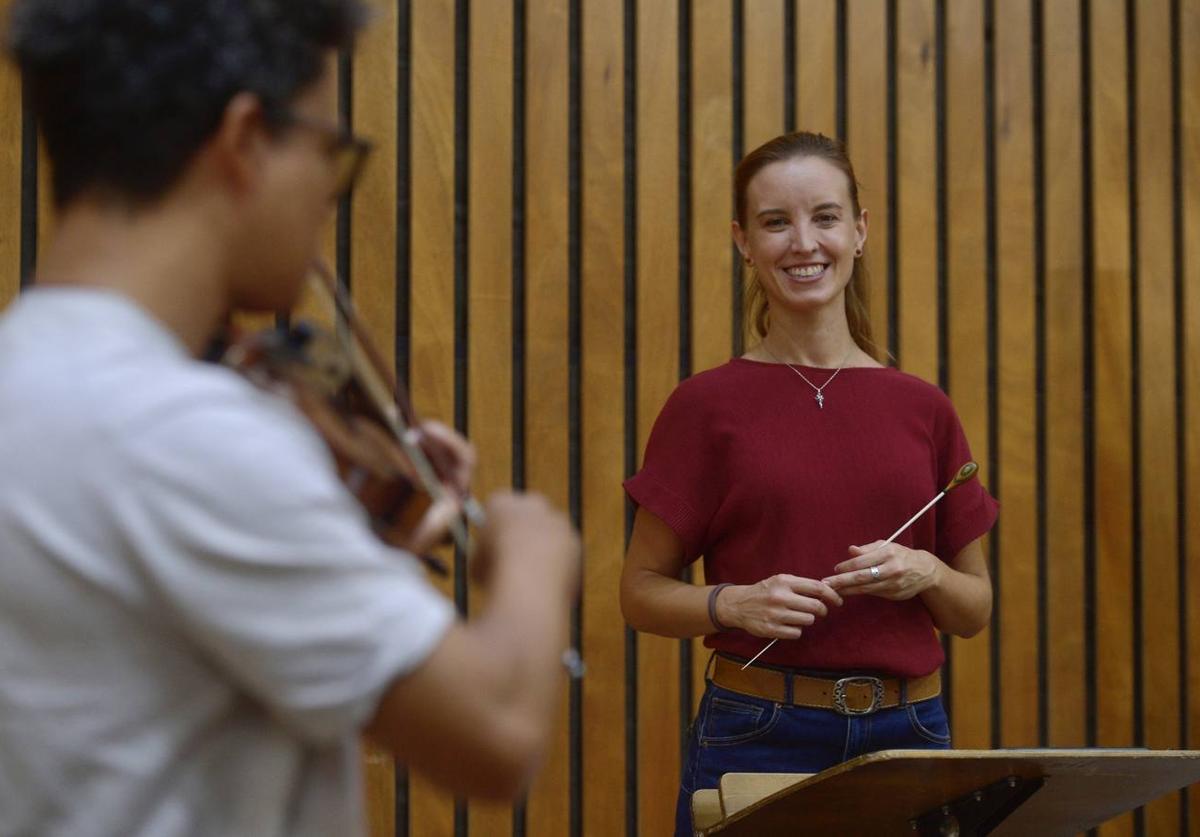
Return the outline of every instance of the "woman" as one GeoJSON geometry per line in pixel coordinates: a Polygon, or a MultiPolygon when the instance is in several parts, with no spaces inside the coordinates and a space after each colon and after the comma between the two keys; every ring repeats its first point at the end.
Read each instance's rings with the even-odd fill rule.
{"type": "Polygon", "coordinates": [[[996,503],[976,480],[953,491],[889,545],[881,542],[943,488],[971,455],[953,406],[938,388],[878,362],[867,315],[862,257],[869,227],[850,162],[840,144],[816,133],[795,133],[776,138],[747,155],[736,169],[734,238],[751,274],[746,315],[759,341],[747,354],[681,382],[662,410],[649,439],[642,470],[625,484],[638,509],[621,583],[622,610],[632,628],[672,637],[704,636],[714,655],[682,774],[675,834],[691,835],[690,797],[696,789],[716,787],[725,772],[816,772],[865,752],[894,748],[946,748],[950,737],[940,694],[941,645],[934,630],[970,637],[986,625],[991,613],[991,585],[979,540],[995,523],[996,503]],[[678,581],[681,569],[703,554],[707,588],[678,581]],[[742,666],[773,639],[779,640],[749,668],[742,666]]]}

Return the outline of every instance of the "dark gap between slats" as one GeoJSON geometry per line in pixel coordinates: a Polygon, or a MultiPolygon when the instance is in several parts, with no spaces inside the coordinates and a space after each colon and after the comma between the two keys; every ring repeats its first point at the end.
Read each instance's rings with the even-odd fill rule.
{"type": "Polygon", "coordinates": [[[1036,395],[1035,442],[1037,467],[1035,500],[1037,511],[1036,551],[1038,595],[1037,606],[1037,638],[1038,740],[1041,747],[1049,746],[1050,685],[1049,680],[1049,572],[1048,557],[1047,387],[1046,241],[1045,178],[1044,41],[1042,0],[1032,0],[1032,67],[1034,210],[1035,350],[1035,389],[1036,395]]]}
{"type": "MultiPolygon", "coordinates": [[[[997,152],[996,145],[997,115],[996,110],[995,37],[996,10],[994,0],[984,0],[984,61],[986,250],[987,256],[986,279],[987,314],[986,339],[987,349],[989,481],[993,495],[1002,502],[1002,478],[999,451],[999,397],[998,277],[997,272],[998,244],[997,152]]],[[[995,607],[990,631],[991,715],[991,744],[994,748],[1002,746],[1002,607],[1003,590],[999,573],[1002,551],[1001,531],[998,526],[991,534],[990,570],[993,582],[995,607]]]]}
{"type": "MultiPolygon", "coordinates": [[[[512,0],[513,33],[512,124],[512,174],[511,271],[512,297],[511,317],[512,327],[512,388],[511,392],[512,418],[512,487],[519,491],[525,489],[527,480],[526,424],[527,420],[527,371],[526,352],[527,336],[526,215],[527,198],[526,183],[526,48],[525,44],[526,10],[525,0],[512,0]]],[[[512,816],[512,837],[524,837],[527,830],[527,795],[514,804],[512,816]]]]}
{"type": "MultiPolygon", "coordinates": [[[[624,58],[624,293],[624,477],[632,476],[636,469],[638,429],[638,345],[637,322],[638,262],[638,186],[637,109],[638,37],[636,0],[623,0],[624,58]]],[[[637,743],[638,733],[638,643],[636,631],[624,625],[625,663],[624,692],[625,714],[625,752],[626,766],[624,780],[626,837],[638,837],[638,804],[639,764],[637,743]]],[[[631,500],[625,496],[625,545],[629,544],[635,507],[631,500]]]]}
{"type": "MultiPolygon", "coordinates": [[[[411,5],[405,0],[397,5],[397,114],[395,159],[397,175],[396,189],[395,264],[394,357],[398,380],[407,382],[411,380],[410,362],[411,352],[411,280],[410,276],[411,246],[411,91],[412,75],[411,52],[411,5]]],[[[408,837],[410,830],[410,792],[407,769],[401,761],[394,759],[394,837],[408,837]]],[[[409,383],[402,383],[406,389],[410,389],[409,383]]]]}
{"type": "MultiPolygon", "coordinates": [[[[569,511],[575,526],[581,530],[583,521],[582,494],[582,423],[581,419],[582,349],[581,309],[582,273],[582,0],[570,0],[568,27],[569,80],[568,129],[568,352],[569,511]]],[[[569,744],[569,832],[572,837],[582,837],[583,775],[582,683],[573,679],[569,686],[570,739],[569,744]]],[[[582,643],[582,604],[573,609],[571,631],[574,646],[581,654],[587,652],[582,643]]]]}
{"type": "MultiPolygon", "coordinates": [[[[679,24],[677,57],[679,98],[678,117],[679,186],[678,203],[678,282],[679,316],[678,354],[679,358],[678,378],[682,380],[692,374],[692,285],[691,281],[692,201],[692,126],[691,115],[692,51],[691,0],[678,0],[679,24]]],[[[679,641],[679,688],[678,735],[681,769],[685,761],[693,700],[692,676],[693,656],[691,640],[684,639],[679,641]]],[[[689,566],[682,577],[690,583],[693,577],[689,566]]]]}

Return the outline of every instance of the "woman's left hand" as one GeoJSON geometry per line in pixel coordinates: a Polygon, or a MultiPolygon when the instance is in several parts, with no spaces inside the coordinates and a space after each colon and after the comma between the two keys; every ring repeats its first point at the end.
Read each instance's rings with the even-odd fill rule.
{"type": "Polygon", "coordinates": [[[878,541],[862,546],[851,546],[849,551],[852,558],[837,565],[834,569],[837,574],[822,580],[843,595],[873,595],[896,601],[907,600],[938,584],[940,576],[945,567],[940,560],[927,551],[910,549],[899,544],[878,541]]]}

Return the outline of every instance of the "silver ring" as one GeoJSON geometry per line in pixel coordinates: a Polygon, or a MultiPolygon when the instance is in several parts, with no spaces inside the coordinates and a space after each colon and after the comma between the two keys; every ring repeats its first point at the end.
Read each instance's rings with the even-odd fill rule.
{"type": "Polygon", "coordinates": [[[873,580],[878,580],[880,577],[880,570],[878,565],[869,567],[869,571],[871,576],[873,580]]]}

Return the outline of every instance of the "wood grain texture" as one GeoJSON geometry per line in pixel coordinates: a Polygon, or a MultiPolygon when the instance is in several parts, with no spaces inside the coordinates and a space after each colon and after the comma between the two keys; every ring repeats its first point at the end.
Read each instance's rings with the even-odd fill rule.
{"type": "MultiPolygon", "coordinates": [[[[1094,336],[1091,359],[1094,378],[1095,435],[1095,502],[1097,666],[1097,744],[1115,746],[1132,741],[1133,728],[1132,565],[1132,457],[1131,370],[1128,152],[1125,27],[1123,5],[1112,3],[1091,6],[1092,208],[1093,238],[1094,336]]],[[[1105,828],[1104,835],[1132,834],[1132,821],[1130,817],[1105,828]]]]}
{"type": "MultiPolygon", "coordinates": [[[[513,335],[512,320],[513,24],[513,7],[506,3],[475,3],[470,6],[469,44],[468,279],[468,435],[477,450],[476,492],[482,496],[511,487],[513,471],[512,430],[513,335]]],[[[511,831],[512,813],[510,804],[473,801],[469,808],[469,830],[477,834],[504,834],[511,831]]],[[[472,610],[478,610],[481,594],[471,589],[472,610]]]]}
{"type": "MultiPolygon", "coordinates": [[[[733,308],[732,276],[734,251],[730,226],[735,213],[732,201],[733,168],[733,126],[732,67],[729,58],[732,51],[732,16],[729,3],[718,0],[697,0],[692,5],[691,176],[692,191],[690,256],[691,260],[691,373],[719,366],[731,357],[734,339],[731,313],[733,308]]],[[[693,642],[693,700],[697,705],[704,688],[703,674],[709,654],[698,639],[693,642]]],[[[700,584],[701,561],[694,566],[694,580],[700,584]]]]}
{"type": "MultiPolygon", "coordinates": [[[[397,31],[394,7],[383,0],[373,0],[371,7],[377,21],[360,39],[353,63],[353,129],[376,144],[376,150],[357,186],[352,200],[350,277],[356,307],[376,346],[387,356],[386,348],[395,345],[396,260],[395,256],[397,171],[396,166],[397,86],[396,70],[397,31]]],[[[362,759],[368,796],[367,805],[368,826],[371,837],[390,837],[395,834],[395,763],[387,754],[368,745],[362,759]]],[[[394,368],[394,358],[387,358],[394,368]]]]}
{"type": "Polygon", "coordinates": [[[899,121],[898,144],[898,272],[899,298],[893,301],[899,312],[899,358],[901,369],[936,384],[938,375],[937,220],[936,212],[937,182],[935,90],[936,61],[933,0],[902,3],[897,21],[899,44],[896,72],[899,121]]]}
{"type": "Polygon", "coordinates": [[[743,3],[744,16],[743,81],[744,154],[783,132],[785,107],[782,71],[784,64],[784,15],[783,0],[752,0],[743,3]]]}
{"type": "MultiPolygon", "coordinates": [[[[976,461],[985,466],[989,460],[987,399],[978,395],[987,389],[987,297],[985,167],[985,124],[978,112],[984,89],[983,33],[984,12],[982,0],[948,4],[946,24],[947,224],[947,300],[950,310],[948,341],[948,386],[976,461]]],[[[982,748],[991,745],[991,643],[989,627],[971,639],[952,638],[950,648],[951,667],[950,710],[954,746],[982,748]]],[[[987,485],[991,476],[985,467],[979,478],[987,485]]]]}
{"type": "Polygon", "coordinates": [[[1084,511],[1085,503],[1083,421],[1083,323],[1082,158],[1080,20],[1077,1],[1043,4],[1044,67],[1042,84],[1044,115],[1043,128],[1046,349],[1046,497],[1048,572],[1048,687],[1055,698],[1049,701],[1048,743],[1053,746],[1083,746],[1087,737],[1084,613],[1084,511]]]}
{"type": "Polygon", "coordinates": [[[998,837],[1037,834],[1047,837],[1069,837],[1133,805],[1200,778],[1200,756],[1194,752],[1166,751],[1101,752],[1082,750],[1051,751],[1015,749],[1003,751],[933,751],[895,750],[865,755],[806,779],[799,773],[795,782],[733,816],[730,821],[707,833],[741,837],[786,833],[801,820],[814,833],[863,837],[905,833],[911,820],[938,808],[945,800],[954,800],[1013,776],[1026,780],[1044,779],[1045,784],[994,830],[998,837]],[[876,799],[878,804],[863,806],[863,799],[876,799]]]}
{"type": "MultiPolygon", "coordinates": [[[[1186,569],[1186,715],[1188,726],[1185,746],[1200,749],[1200,668],[1200,569],[1197,565],[1195,544],[1200,543],[1200,376],[1200,57],[1185,45],[1200,43],[1200,0],[1185,0],[1181,4],[1181,31],[1177,40],[1183,47],[1180,55],[1182,154],[1181,188],[1184,205],[1182,231],[1183,337],[1185,430],[1181,460],[1187,482],[1183,508],[1187,523],[1183,534],[1188,545],[1186,569]]],[[[1200,791],[1194,788],[1188,794],[1189,816],[1192,834],[1200,834],[1200,791]]]]}
{"type": "Polygon", "coordinates": [[[1036,474],[1035,417],[1036,393],[1034,283],[1034,237],[1031,48],[1032,39],[1028,5],[1011,5],[997,16],[995,32],[995,134],[997,193],[996,213],[998,327],[999,485],[1004,511],[998,527],[1006,560],[998,561],[1001,667],[1001,745],[1030,747],[1038,744],[1037,673],[1036,474]]]}
{"type": "MultiPolygon", "coordinates": [[[[630,440],[636,447],[638,465],[654,420],[679,378],[679,315],[678,62],[678,22],[676,5],[664,3],[638,3],[637,34],[637,221],[636,440],[630,440]]],[[[680,676],[680,641],[641,633],[637,638],[638,828],[640,834],[669,834],[673,830],[675,801],[679,782],[680,676]]]]}
{"type": "MultiPolygon", "coordinates": [[[[525,458],[527,488],[545,495],[557,508],[566,509],[569,503],[568,384],[568,106],[568,0],[530,4],[527,11],[526,106],[527,133],[525,166],[526,210],[525,263],[526,267],[525,458]]],[[[544,767],[528,795],[526,833],[535,837],[562,837],[569,819],[570,787],[569,719],[565,692],[558,711],[559,721],[544,767]]]]}
{"type": "MultiPolygon", "coordinates": [[[[452,423],[454,415],[454,332],[455,313],[454,272],[455,94],[454,77],[455,17],[453,0],[428,0],[411,6],[412,60],[412,155],[411,204],[412,208],[411,285],[411,390],[415,408],[421,415],[452,423]]],[[[409,824],[416,837],[439,837],[454,834],[454,800],[415,773],[410,777],[409,824]]],[[[453,578],[437,582],[446,595],[453,596],[453,578]]]]}
{"type": "Polygon", "coordinates": [[[889,138],[887,112],[888,73],[887,58],[887,3],[883,0],[858,0],[847,4],[848,24],[848,68],[847,89],[848,130],[847,145],[860,185],[860,203],[869,214],[869,231],[864,260],[871,277],[870,312],[876,345],[885,351],[888,345],[888,313],[891,304],[887,291],[889,255],[893,243],[889,240],[888,165],[888,148],[889,138]]]}
{"type": "Polygon", "coordinates": [[[818,132],[834,138],[837,134],[837,0],[798,0],[796,16],[796,53],[797,129],[818,132]]]}
{"type": "MultiPolygon", "coordinates": [[[[1142,712],[1143,744],[1156,748],[1177,746],[1180,734],[1178,596],[1178,540],[1175,327],[1172,188],[1173,190],[1170,7],[1168,0],[1144,0],[1137,4],[1136,35],[1136,145],[1138,366],[1135,371],[1139,399],[1138,438],[1133,441],[1140,449],[1137,483],[1139,488],[1141,572],[1142,668],[1135,673],[1144,695],[1142,712]]],[[[1148,805],[1144,814],[1148,834],[1179,833],[1179,800],[1173,795],[1148,805]]]]}
{"type": "Polygon", "coordinates": [[[617,593],[624,548],[625,507],[620,485],[623,476],[624,372],[622,340],[615,338],[624,331],[623,92],[623,18],[608,4],[592,0],[583,3],[583,37],[582,258],[581,319],[583,352],[581,422],[584,567],[583,644],[589,666],[583,689],[583,727],[584,775],[589,778],[583,793],[583,827],[586,835],[618,834],[624,827],[624,796],[598,777],[624,777],[624,637],[617,593]]]}

